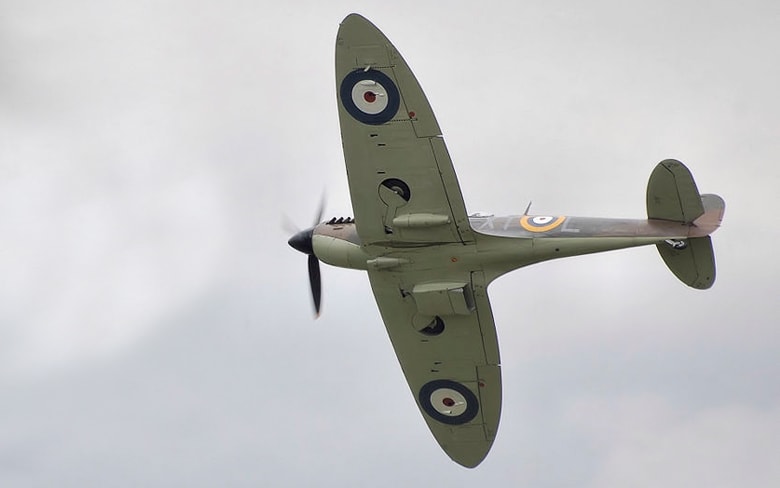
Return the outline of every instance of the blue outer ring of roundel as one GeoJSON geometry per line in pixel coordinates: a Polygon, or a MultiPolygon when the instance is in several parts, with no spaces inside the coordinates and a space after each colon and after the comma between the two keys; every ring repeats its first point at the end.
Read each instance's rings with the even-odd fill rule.
{"type": "Polygon", "coordinates": [[[340,95],[343,106],[352,117],[363,123],[371,125],[381,125],[391,120],[396,114],[400,105],[400,97],[399,92],[394,82],[386,75],[379,71],[371,69],[367,71],[359,69],[348,74],[343,80],[340,87],[340,95]],[[369,114],[364,112],[357,107],[352,100],[352,89],[358,83],[365,80],[371,80],[380,84],[386,89],[388,97],[388,103],[384,110],[375,114],[369,114]]]}
{"type": "Polygon", "coordinates": [[[427,383],[420,389],[418,397],[419,403],[425,412],[434,419],[440,422],[451,425],[458,425],[466,423],[474,419],[479,411],[479,406],[477,398],[472,391],[460,383],[450,380],[434,380],[427,383]],[[467,407],[463,413],[457,416],[447,416],[437,411],[430,402],[430,397],[433,392],[442,388],[446,388],[457,391],[466,399],[467,407]]]}

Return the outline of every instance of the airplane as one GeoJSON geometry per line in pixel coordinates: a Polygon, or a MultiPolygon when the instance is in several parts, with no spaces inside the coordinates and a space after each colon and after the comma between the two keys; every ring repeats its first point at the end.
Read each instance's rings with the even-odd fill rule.
{"type": "Polygon", "coordinates": [[[651,173],[646,193],[647,219],[640,220],[527,214],[508,216],[467,214],[456,174],[433,112],[420,85],[400,53],[379,29],[359,14],[350,14],[341,22],[336,41],[336,88],[341,134],[354,218],[331,219],[295,234],[287,243],[308,256],[309,277],[316,315],[320,312],[321,288],[319,262],[367,272],[378,308],[413,396],[433,436],[451,459],[466,468],[474,468],[484,460],[497,434],[502,398],[499,347],[487,289],[491,281],[515,269],[552,259],[654,244],[668,267],[679,280],[694,289],[708,289],[715,281],[715,262],[710,236],[720,225],[726,206],[721,196],[699,193],[690,171],[674,158],[661,161],[651,173]]]}

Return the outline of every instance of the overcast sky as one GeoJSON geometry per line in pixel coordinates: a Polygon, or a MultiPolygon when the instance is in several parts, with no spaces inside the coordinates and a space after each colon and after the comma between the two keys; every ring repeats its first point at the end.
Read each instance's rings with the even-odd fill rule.
{"type": "Polygon", "coordinates": [[[58,1],[0,0],[0,487],[296,486],[771,487],[780,485],[780,306],[778,302],[780,179],[780,7],[776,1],[610,1],[446,2],[406,1],[58,1]],[[339,20],[354,10],[368,17],[395,43],[421,81],[442,126],[469,212],[520,213],[531,199],[535,213],[643,218],[646,180],[658,160],[677,157],[690,167],[702,192],[720,193],[727,203],[724,227],[713,236],[719,275],[712,290],[699,292],[678,283],[652,247],[559,260],[516,271],[489,288],[502,351],[504,400],[500,433],[487,460],[473,471],[450,462],[429,433],[398,366],[364,273],[323,266],[323,316],[313,322],[304,257],[287,246],[282,214],[301,227],[310,226],[323,191],[327,194],[326,217],[351,215],[336,109],[333,52],[339,20]]]}

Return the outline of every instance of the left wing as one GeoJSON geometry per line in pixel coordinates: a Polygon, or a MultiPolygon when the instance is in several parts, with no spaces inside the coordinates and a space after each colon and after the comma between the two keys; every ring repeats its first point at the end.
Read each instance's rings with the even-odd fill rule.
{"type": "Polygon", "coordinates": [[[431,271],[395,273],[388,270],[369,270],[369,278],[379,308],[390,338],[412,393],[432,433],[445,452],[456,462],[467,467],[474,467],[484,459],[491,447],[497,431],[501,406],[501,381],[497,338],[483,273],[475,272],[448,275],[446,281],[431,282],[431,271]]]}
{"type": "Polygon", "coordinates": [[[404,243],[429,244],[474,242],[460,190],[451,161],[432,110],[413,73],[390,41],[369,21],[357,14],[351,14],[342,21],[339,29],[336,48],[336,77],[340,124],[351,197],[358,233],[363,245],[404,243]]]}

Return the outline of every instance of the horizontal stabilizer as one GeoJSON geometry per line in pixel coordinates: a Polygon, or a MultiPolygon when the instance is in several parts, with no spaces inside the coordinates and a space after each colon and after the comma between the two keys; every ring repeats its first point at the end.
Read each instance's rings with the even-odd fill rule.
{"type": "Polygon", "coordinates": [[[698,289],[709,289],[715,281],[715,260],[710,236],[689,238],[684,248],[676,248],[665,243],[657,243],[657,248],[664,261],[675,276],[688,286],[698,289]]]}

